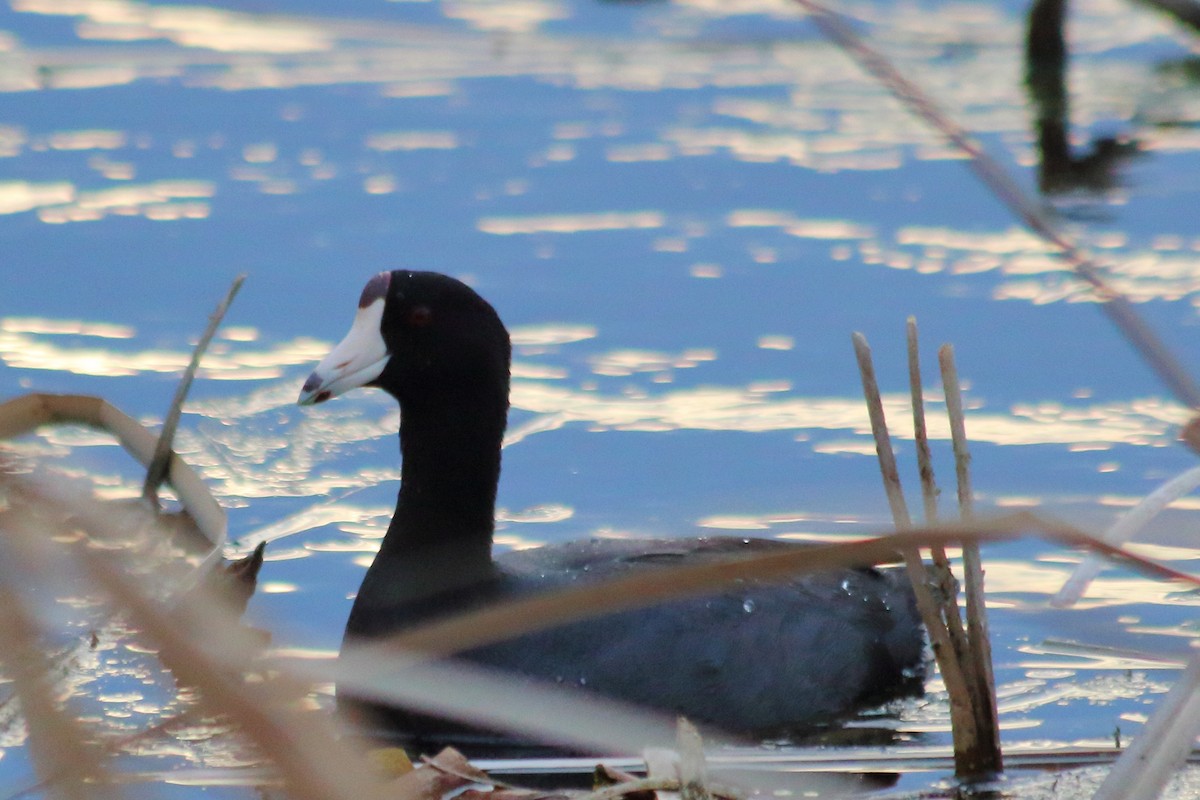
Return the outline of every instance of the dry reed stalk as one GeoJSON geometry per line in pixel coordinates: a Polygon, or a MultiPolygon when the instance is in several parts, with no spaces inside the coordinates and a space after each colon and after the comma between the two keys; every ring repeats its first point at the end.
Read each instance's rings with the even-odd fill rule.
{"type": "MultiPolygon", "coordinates": [[[[973,493],[970,476],[970,457],[960,385],[954,355],[953,345],[945,344],[938,351],[956,466],[957,488],[961,516],[964,522],[969,522],[974,518],[973,493]]],[[[962,544],[968,627],[971,633],[972,651],[986,677],[994,710],[994,690],[991,649],[984,590],[984,575],[978,542],[967,541],[962,544]]]]}
{"type": "Polygon", "coordinates": [[[976,174],[1008,208],[1034,232],[1056,248],[1078,276],[1090,285],[1101,302],[1101,308],[1180,402],[1193,409],[1200,408],[1200,388],[1161,340],[1138,314],[1128,299],[1104,279],[1101,267],[1082,250],[1058,231],[1043,207],[1028,196],[999,163],[992,158],[924,92],[900,73],[884,56],[870,47],[836,14],[816,0],[794,0],[807,11],[818,27],[864,70],[874,77],[913,113],[938,131],[969,158],[968,163],[976,174]]]}
{"type": "MultiPolygon", "coordinates": [[[[1100,538],[1109,544],[1121,545],[1130,540],[1172,502],[1200,487],[1200,467],[1193,467],[1167,481],[1122,515],[1100,538]]],[[[1050,602],[1053,607],[1070,607],[1080,598],[1102,567],[1103,561],[1094,553],[1087,553],[1083,559],[1050,602]]]]}
{"type": "MultiPolygon", "coordinates": [[[[940,492],[936,484],[926,424],[918,347],[918,332],[915,318],[910,316],[906,323],[906,333],[909,376],[914,422],[914,437],[925,512],[926,523],[931,525],[937,522],[937,498],[940,492]]],[[[958,588],[944,547],[931,547],[930,551],[934,577],[945,609],[945,615],[951,637],[961,660],[962,647],[961,642],[966,642],[957,601],[958,588]]]]}
{"type": "MultiPolygon", "coordinates": [[[[984,588],[984,575],[978,541],[963,541],[962,552],[968,635],[969,657],[965,664],[975,717],[973,763],[968,770],[969,774],[999,774],[1003,768],[991,651],[984,588]]],[[[952,344],[939,347],[938,356],[949,421],[956,468],[957,492],[962,520],[968,524],[973,518],[973,497],[969,468],[970,461],[961,393],[952,344]]]]}
{"type": "MultiPolygon", "coordinates": [[[[955,123],[917,86],[902,76],[890,62],[863,42],[839,17],[816,0],[796,0],[810,15],[823,32],[866,71],[878,80],[913,113],[927,122],[969,157],[970,166],[999,199],[1034,232],[1059,250],[1063,258],[1080,278],[1090,285],[1100,302],[1101,308],[1180,402],[1193,409],[1200,408],[1200,388],[1152,329],[1138,314],[1128,299],[1104,278],[1102,268],[1072,241],[1060,233],[1041,205],[1032,200],[998,163],[993,159],[955,123]]],[[[1195,450],[1200,451],[1194,431],[1200,426],[1199,417],[1186,426],[1184,440],[1195,450]]],[[[986,629],[985,617],[981,614],[975,617],[977,626],[986,629]]],[[[972,592],[968,589],[968,618],[972,617],[972,592]]],[[[968,576],[978,568],[977,563],[966,568],[968,576]]],[[[987,637],[972,637],[984,643],[987,637]]],[[[1112,793],[1111,798],[1124,796],[1112,793]]],[[[964,563],[968,560],[964,548],[964,563]]]]}
{"type": "Polygon", "coordinates": [[[918,331],[915,317],[909,316],[906,321],[906,338],[911,399],[914,423],[914,436],[926,523],[932,524],[937,521],[937,499],[940,492],[937,487],[925,420],[923,390],[920,369],[918,343],[918,331]]]}
{"type": "MultiPolygon", "coordinates": [[[[989,727],[982,709],[995,708],[994,692],[981,697],[978,669],[972,658],[974,644],[964,627],[957,599],[958,587],[944,547],[930,547],[933,570],[938,582],[940,606],[953,649],[953,657],[963,677],[964,701],[956,704],[962,714],[954,718],[953,737],[955,749],[956,773],[961,777],[1000,773],[998,741],[996,735],[988,736],[988,731],[996,731],[994,710],[989,727]],[[967,725],[966,714],[970,715],[971,724],[967,725]]],[[[906,323],[907,350],[918,464],[928,523],[934,523],[937,518],[936,500],[938,492],[935,481],[925,419],[916,319],[910,316],[906,323]]],[[[952,711],[957,707],[952,696],[951,705],[952,711]]]]}
{"type": "Polygon", "coordinates": [[[163,424],[152,459],[147,470],[141,496],[154,507],[158,508],[158,489],[167,476],[172,454],[173,441],[182,411],[182,407],[202,358],[225,315],[246,277],[242,273],[234,279],[224,299],[213,312],[205,330],[193,351],[191,359],[178,384],[170,407],[163,424]]]}
{"type": "Polygon", "coordinates": [[[1023,511],[983,520],[918,528],[854,542],[814,546],[719,561],[660,569],[650,574],[632,575],[505,603],[429,624],[362,647],[357,652],[395,658],[398,669],[405,658],[417,662],[487,645],[550,627],[672,600],[712,593],[749,581],[780,581],[808,573],[841,568],[869,566],[892,561],[902,549],[956,544],[964,540],[1006,541],[1031,532],[1066,546],[1092,548],[1146,574],[1179,582],[1190,588],[1200,588],[1200,579],[1103,542],[1073,526],[1023,511]]]}
{"type": "Polygon", "coordinates": [[[868,342],[863,334],[856,332],[851,335],[858,364],[878,460],[886,494],[895,524],[898,529],[907,529],[911,527],[911,519],[903,494],[899,474],[889,436],[868,342]]]}
{"type": "MultiPolygon", "coordinates": [[[[978,731],[979,710],[982,700],[977,695],[970,656],[970,643],[963,629],[957,606],[956,593],[941,591],[935,597],[930,590],[931,580],[927,574],[918,548],[902,549],[919,611],[925,624],[936,661],[948,694],[956,765],[956,777],[970,779],[999,771],[990,769],[986,757],[981,757],[981,740],[978,731]]],[[[912,528],[902,494],[880,394],[875,376],[869,347],[863,334],[854,333],[853,341],[881,471],[897,528],[903,530],[912,528]]],[[[915,345],[915,325],[910,327],[910,382],[913,368],[912,349],[915,345]]],[[[940,547],[947,572],[950,565],[940,547]]]]}

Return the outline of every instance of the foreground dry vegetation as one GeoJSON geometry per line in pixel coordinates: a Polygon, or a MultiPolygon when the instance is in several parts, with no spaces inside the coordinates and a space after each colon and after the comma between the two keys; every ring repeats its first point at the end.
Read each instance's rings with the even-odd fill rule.
{"type": "MultiPolygon", "coordinates": [[[[143,741],[208,718],[225,720],[253,747],[266,768],[246,781],[302,798],[435,798],[463,789],[474,800],[486,794],[498,800],[565,794],[517,789],[481,772],[452,750],[438,754],[411,771],[404,756],[349,737],[311,698],[321,685],[337,683],[363,694],[512,730],[591,752],[646,752],[646,778],[600,767],[588,798],[647,797],[654,791],[680,792],[688,800],[749,795],[770,784],[731,780],[707,762],[700,735],[686,724],[559,693],[537,693],[496,676],[437,663],[437,658],[550,625],[707,592],[741,581],[779,579],[819,569],[886,563],[902,555],[913,581],[950,702],[956,772],[965,782],[993,776],[1002,769],[978,544],[1033,534],[1123,560],[1139,569],[1196,588],[1200,581],[1120,550],[1120,543],[1025,513],[979,521],[972,517],[966,434],[950,350],[939,355],[954,434],[961,522],[939,525],[923,414],[915,326],[910,324],[910,373],[926,527],[914,528],[905,505],[865,341],[855,341],[883,473],[898,532],[861,542],[678,569],[496,607],[403,634],[334,664],[301,660],[263,650],[264,634],[239,623],[263,553],[231,566],[219,563],[225,539],[225,516],[195,473],[170,453],[170,439],[188,383],[232,291],[203,338],[159,438],[97,398],[31,395],[0,405],[0,438],[16,437],[44,424],[84,424],[107,430],[148,470],[144,505],[98,502],[90,492],[14,455],[0,462],[0,653],[8,686],[7,711],[19,704],[40,782],[27,792],[57,797],[119,797],[125,793],[120,757],[143,741]],[[110,737],[64,702],[62,680],[79,650],[94,646],[98,629],[114,618],[125,621],[193,699],[181,712],[134,736],[110,737]],[[88,598],[89,623],[65,634],[57,629],[59,597],[88,598]],[[946,547],[962,546],[966,609],[961,609],[946,547]],[[179,514],[157,511],[157,490],[165,480],[183,508],[179,514]],[[932,564],[922,563],[920,549],[928,549],[932,564]]],[[[1059,233],[1050,219],[970,139],[828,11],[810,0],[797,0],[846,51],[967,154],[979,174],[1030,228],[1049,240],[1104,302],[1100,304],[1186,406],[1200,408],[1200,391],[1090,259],[1059,233]]],[[[1194,661],[1095,796],[1107,800],[1155,797],[1190,751],[1200,718],[1194,702],[1200,659],[1194,661]]],[[[1191,471],[1146,500],[1120,532],[1127,538],[1167,503],[1200,483],[1191,471]]],[[[857,786],[854,780],[814,776],[804,789],[831,794],[857,786]]],[[[1185,441],[1196,442],[1196,423],[1185,429],[1185,441]]]]}
{"type": "MultiPolygon", "coordinates": [[[[683,568],[650,577],[640,576],[496,607],[406,633],[334,664],[289,659],[263,650],[264,634],[238,622],[252,588],[263,551],[229,565],[218,561],[225,534],[224,514],[192,470],[173,456],[167,475],[183,508],[180,513],[155,512],[141,502],[101,502],[84,487],[10,457],[0,478],[5,575],[0,645],[6,672],[28,725],[28,746],[41,780],[34,790],[61,797],[122,796],[121,757],[142,742],[206,720],[223,720],[252,745],[266,769],[244,776],[251,785],[278,786],[294,797],[436,798],[469,786],[502,800],[565,794],[517,789],[480,772],[451,750],[438,754],[410,772],[406,756],[350,737],[309,700],[320,684],[335,682],[398,704],[410,704],[595,752],[644,752],[648,775],[642,778],[601,767],[591,797],[606,798],[678,790],[691,797],[737,797],[763,791],[772,780],[727,779],[719,767],[707,768],[700,735],[688,725],[555,692],[537,693],[499,677],[434,662],[441,656],[563,622],[712,591],[746,580],[779,580],[811,570],[882,563],[927,547],[934,556],[931,578],[917,556],[911,563],[932,613],[928,624],[949,693],[955,730],[955,761],[963,778],[998,772],[999,762],[986,762],[991,747],[999,757],[992,690],[969,638],[986,636],[978,616],[962,625],[945,546],[1034,534],[1120,558],[1159,577],[1200,586],[1198,581],[1130,555],[1081,531],[1027,514],[916,529],[909,524],[864,343],[859,342],[865,386],[877,427],[883,472],[901,532],[865,541],[683,568]],[[135,735],[111,736],[62,702],[62,679],[74,650],[96,645],[96,630],[114,618],[124,620],[195,700],[158,724],[135,735]],[[47,641],[64,641],[54,604],[62,596],[91,598],[95,613],[86,632],[69,634],[61,648],[47,649],[47,641]],[[973,706],[981,688],[984,710],[973,706]]],[[[96,398],[31,395],[0,405],[0,436],[11,437],[40,425],[82,423],[108,430],[141,462],[151,461],[155,437],[112,407],[96,398]]],[[[857,785],[847,777],[814,776],[804,782],[804,790],[837,795],[857,785]]],[[[923,493],[929,501],[937,494],[931,464],[922,462],[923,493]]],[[[960,442],[960,498],[968,498],[965,442],[960,442]]],[[[911,325],[914,385],[920,387],[911,325]]]]}

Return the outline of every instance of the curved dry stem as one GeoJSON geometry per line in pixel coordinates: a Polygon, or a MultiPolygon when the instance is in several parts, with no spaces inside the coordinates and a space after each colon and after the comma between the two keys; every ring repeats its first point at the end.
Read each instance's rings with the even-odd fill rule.
{"type": "Polygon", "coordinates": [[[892,563],[903,548],[955,545],[964,541],[1005,541],[1031,532],[1068,546],[1090,548],[1152,576],[1183,582],[1190,588],[1200,588],[1200,579],[1111,545],[1069,524],[1043,518],[1029,512],[1019,512],[986,520],[922,527],[856,542],[806,547],[721,561],[677,567],[605,581],[491,607],[419,627],[361,648],[361,652],[374,652],[379,655],[399,651],[414,661],[444,656],[555,626],[672,600],[716,592],[743,581],[779,581],[816,571],[892,563]]]}

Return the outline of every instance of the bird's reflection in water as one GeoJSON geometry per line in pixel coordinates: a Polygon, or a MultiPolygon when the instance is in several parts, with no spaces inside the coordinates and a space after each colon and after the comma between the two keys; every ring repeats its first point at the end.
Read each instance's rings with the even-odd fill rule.
{"type": "Polygon", "coordinates": [[[1121,165],[1139,152],[1138,142],[1111,136],[1095,137],[1083,153],[1073,153],[1069,141],[1070,117],[1066,81],[1068,57],[1064,35],[1066,0],[1035,0],[1029,11],[1026,44],[1026,85],[1035,116],[1037,144],[1040,156],[1039,187],[1044,194],[1053,195],[1079,190],[1096,193],[1106,192],[1119,186],[1121,165]]]}

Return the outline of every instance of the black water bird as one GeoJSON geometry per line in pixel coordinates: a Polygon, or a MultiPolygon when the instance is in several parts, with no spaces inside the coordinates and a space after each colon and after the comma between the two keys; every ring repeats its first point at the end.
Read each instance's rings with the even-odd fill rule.
{"type": "MultiPolygon", "coordinates": [[[[723,537],[639,541],[591,540],[492,555],[494,510],[508,407],[511,348],[508,333],[492,306],[463,283],[438,273],[396,271],[377,275],[365,285],[350,332],[315,369],[302,388],[300,405],[316,404],[361,385],[383,388],[400,402],[401,485],[394,517],[353,603],[343,647],[454,613],[510,598],[671,565],[801,546],[780,541],[723,537]]],[[[636,610],[565,626],[463,654],[472,661],[679,714],[729,732],[758,736],[809,729],[870,705],[919,691],[925,662],[923,633],[906,580],[895,570],[851,569],[814,574],[777,585],[750,584],[716,595],[636,610]]],[[[420,745],[496,743],[489,735],[394,709],[374,707],[375,717],[420,745]]]]}

